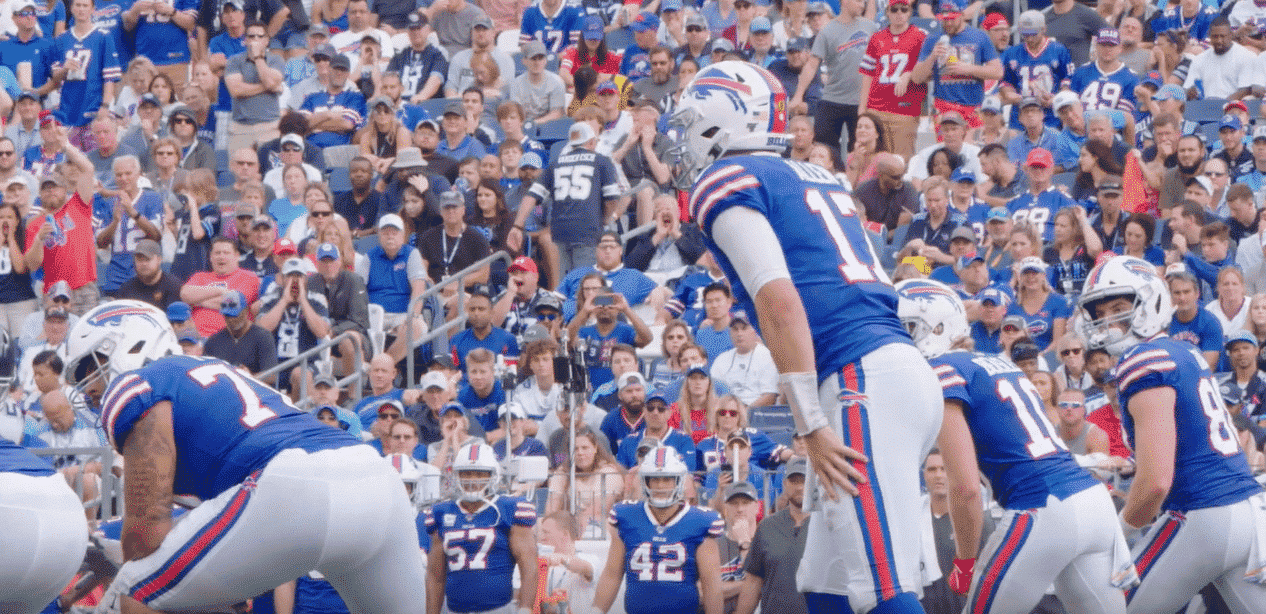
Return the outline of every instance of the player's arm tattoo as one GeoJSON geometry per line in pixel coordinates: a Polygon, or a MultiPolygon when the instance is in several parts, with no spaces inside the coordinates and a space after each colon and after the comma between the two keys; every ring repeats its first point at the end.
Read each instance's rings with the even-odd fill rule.
{"type": "Polygon", "coordinates": [[[125,561],[143,558],[156,550],[170,529],[176,456],[170,402],[163,401],[153,407],[135,424],[124,445],[124,469],[126,510],[121,540],[125,561]]]}

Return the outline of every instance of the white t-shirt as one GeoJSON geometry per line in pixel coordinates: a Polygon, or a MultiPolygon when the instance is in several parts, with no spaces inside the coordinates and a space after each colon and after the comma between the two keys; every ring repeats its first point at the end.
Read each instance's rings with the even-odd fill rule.
{"type": "Polygon", "coordinates": [[[1194,87],[1196,80],[1202,81],[1203,95],[1207,98],[1228,98],[1241,88],[1251,87],[1256,79],[1254,69],[1260,70],[1264,65],[1260,63],[1257,55],[1237,43],[1233,43],[1231,49],[1222,55],[1217,55],[1211,48],[1196,56],[1191,64],[1184,85],[1184,89],[1194,87]]]}
{"type": "MultiPolygon", "coordinates": [[[[929,158],[935,151],[944,147],[944,143],[936,143],[926,147],[915,154],[909,162],[904,179],[908,181],[914,179],[924,180],[928,178],[927,162],[929,158]]],[[[960,154],[964,159],[963,168],[975,174],[977,178],[982,178],[984,174],[980,166],[978,155],[981,149],[978,145],[964,142],[960,149],[960,154]]]]}
{"type": "Polygon", "coordinates": [[[777,393],[778,372],[768,348],[762,344],[758,344],[753,351],[747,354],[739,354],[736,348],[721,353],[713,362],[710,371],[713,380],[727,385],[735,396],[745,404],[750,404],[764,394],[777,393]]]}
{"type": "Polygon", "coordinates": [[[1225,314],[1222,309],[1218,300],[1210,301],[1204,308],[1218,319],[1222,327],[1224,337],[1229,336],[1245,328],[1247,317],[1250,310],[1249,307],[1251,300],[1246,296],[1239,311],[1234,314],[1225,314]]]}
{"type": "MultiPolygon", "coordinates": [[[[266,173],[263,179],[264,185],[273,189],[274,194],[281,196],[286,194],[282,176],[284,170],[284,166],[279,166],[266,173]]],[[[313,166],[305,162],[301,164],[309,182],[322,182],[324,178],[321,172],[313,166]]]]}

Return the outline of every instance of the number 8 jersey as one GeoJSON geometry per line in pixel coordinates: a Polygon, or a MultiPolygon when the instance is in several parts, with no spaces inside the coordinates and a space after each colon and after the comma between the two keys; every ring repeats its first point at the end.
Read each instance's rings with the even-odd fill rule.
{"type": "MultiPolygon", "coordinates": [[[[1127,409],[1133,395],[1153,388],[1170,387],[1176,392],[1174,415],[1176,431],[1175,470],[1171,487],[1162,509],[1182,512],[1226,505],[1244,500],[1262,491],[1262,487],[1253,479],[1223,400],[1208,366],[1195,348],[1186,343],[1162,337],[1136,345],[1124,353],[1111,374],[1120,392],[1121,406],[1127,409]]],[[[1122,424],[1132,447],[1135,436],[1133,416],[1127,411],[1122,411],[1122,424]]]]}
{"type": "Polygon", "coordinates": [[[454,500],[437,503],[426,513],[425,531],[438,538],[444,550],[448,567],[445,591],[450,612],[482,612],[503,607],[513,599],[512,580],[516,562],[511,550],[510,533],[513,526],[533,527],[536,521],[536,512],[532,504],[520,497],[501,495],[492,498],[476,513],[468,513],[454,500]]]}
{"type": "Polygon", "coordinates": [[[608,520],[623,542],[625,550],[625,572],[627,583],[624,602],[627,614],[658,614],[695,613],[700,602],[697,585],[698,570],[695,552],[704,539],[719,537],[724,533],[724,522],[716,511],[687,504],[663,526],[656,522],[648,505],[642,501],[614,505],[608,520]]]}
{"type": "Polygon", "coordinates": [[[174,439],[177,459],[173,492],[178,495],[194,495],[205,501],[240,483],[253,472],[262,468],[281,451],[294,448],[312,452],[362,444],[358,439],[339,429],[331,428],[293,406],[283,395],[218,359],[186,356],[166,356],[139,369],[117,376],[102,395],[101,420],[111,445],[122,453],[128,435],[138,421],[155,405],[163,401],[171,401],[174,439]]]}

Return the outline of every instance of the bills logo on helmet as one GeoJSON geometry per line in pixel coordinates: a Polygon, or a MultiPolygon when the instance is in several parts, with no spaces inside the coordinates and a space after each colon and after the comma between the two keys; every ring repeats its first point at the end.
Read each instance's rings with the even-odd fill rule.
{"type": "Polygon", "coordinates": [[[733,104],[734,108],[742,113],[748,113],[747,104],[743,101],[743,96],[751,96],[752,88],[740,81],[741,77],[733,78],[723,71],[709,68],[698,75],[692,83],[692,95],[699,100],[707,100],[709,95],[713,93],[719,93],[723,95],[733,104]]]}
{"type": "Polygon", "coordinates": [[[89,319],[89,323],[95,326],[120,325],[125,317],[131,315],[135,315],[145,317],[151,320],[157,325],[168,325],[163,322],[159,322],[153,318],[153,312],[151,307],[119,306],[113,308],[107,309],[95,314],[89,319]]]}

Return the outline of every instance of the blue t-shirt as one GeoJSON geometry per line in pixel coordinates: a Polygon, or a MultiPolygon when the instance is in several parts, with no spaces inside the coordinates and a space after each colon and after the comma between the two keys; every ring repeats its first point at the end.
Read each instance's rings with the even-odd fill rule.
{"type": "Polygon", "coordinates": [[[1135,88],[1139,83],[1139,79],[1124,63],[1114,71],[1104,74],[1099,68],[1096,62],[1092,61],[1076,69],[1071,79],[1072,91],[1079,92],[1085,111],[1090,112],[1098,110],[1118,110],[1133,114],[1136,106],[1135,88]]]}
{"type": "Polygon", "coordinates": [[[524,13],[520,23],[520,45],[526,44],[530,40],[534,39],[543,43],[548,53],[559,54],[569,45],[577,43],[583,26],[583,7],[563,4],[553,18],[547,18],[538,4],[533,4],[524,13]]]}
{"type": "Polygon", "coordinates": [[[498,410],[506,401],[506,396],[500,381],[494,381],[492,391],[486,396],[481,396],[467,383],[460,388],[456,399],[465,409],[469,418],[473,421],[479,423],[485,433],[494,431],[499,428],[498,410]]]}
{"type": "Polygon", "coordinates": [[[41,477],[53,475],[56,471],[51,464],[31,453],[25,448],[3,437],[0,437],[0,473],[18,473],[35,477],[41,477]]]}
{"type": "Polygon", "coordinates": [[[1055,319],[1066,319],[1071,317],[1072,307],[1065,297],[1052,291],[1037,313],[1031,314],[1027,313],[1019,302],[1014,302],[1007,308],[1007,315],[1018,315],[1026,321],[1026,330],[1029,337],[1042,349],[1049,347],[1053,340],[1053,325],[1055,319]]]}
{"type": "MultiPolygon", "coordinates": [[[[539,440],[532,437],[525,437],[523,441],[513,450],[513,455],[517,457],[524,456],[532,456],[549,457],[549,452],[544,443],[539,440]]],[[[493,444],[493,448],[499,461],[506,459],[506,448],[509,437],[505,437],[493,444]]]]}
{"type": "Polygon", "coordinates": [[[1044,244],[1050,244],[1053,240],[1055,214],[1061,209],[1076,204],[1073,200],[1052,185],[1035,197],[1031,191],[1026,191],[1008,202],[1007,207],[1015,224],[1018,225],[1026,223],[1035,227],[1043,229],[1042,240],[1044,244]]]}
{"type": "Polygon", "coordinates": [[[56,0],[51,8],[46,4],[42,2],[32,3],[35,7],[38,26],[45,37],[52,39],[56,32],[56,24],[59,22],[65,23],[67,19],[67,12],[65,4],[60,0],[56,0]]]}
{"type": "Polygon", "coordinates": [[[510,358],[517,357],[519,353],[519,348],[515,336],[503,329],[493,326],[484,340],[478,339],[472,329],[466,329],[453,336],[450,342],[450,352],[453,360],[459,370],[465,373],[465,356],[472,350],[479,348],[487,349],[495,354],[510,358]]]}
{"type": "Polygon", "coordinates": [[[591,387],[597,387],[612,381],[614,377],[610,369],[611,351],[614,346],[619,343],[634,345],[636,340],[636,331],[631,325],[621,322],[617,322],[612,330],[606,335],[601,334],[596,325],[582,327],[578,332],[578,337],[587,340],[584,356],[588,372],[591,387]]]}
{"type": "Polygon", "coordinates": [[[383,404],[389,401],[395,401],[403,404],[403,389],[393,388],[386,393],[379,395],[372,395],[364,397],[361,401],[356,404],[353,410],[359,418],[362,429],[368,430],[377,419],[378,411],[383,404]]]}
{"type": "Polygon", "coordinates": [[[277,221],[277,230],[278,236],[284,236],[290,224],[294,222],[299,216],[307,213],[307,209],[302,202],[296,203],[289,200],[289,198],[283,197],[276,199],[269,204],[266,212],[277,221]]]}
{"type": "MultiPolygon", "coordinates": [[[[208,46],[209,54],[223,54],[227,59],[245,51],[244,36],[237,38],[232,37],[225,31],[209,40],[208,46]]],[[[219,81],[219,93],[213,110],[220,111],[231,111],[232,98],[228,91],[225,80],[222,76],[219,81]]]]}
{"type": "Polygon", "coordinates": [[[301,110],[308,113],[332,111],[337,110],[341,118],[350,122],[354,128],[352,132],[343,132],[321,131],[310,134],[307,138],[312,144],[322,148],[350,144],[354,131],[365,124],[367,112],[365,97],[349,82],[342,91],[336,94],[331,94],[327,91],[315,92],[306,96],[301,106],[301,110]]]}
{"type": "MultiPolygon", "coordinates": [[[[698,469],[696,448],[692,438],[688,435],[674,429],[669,428],[667,436],[661,441],[661,445],[668,445],[676,450],[689,470],[693,472],[698,469]]],[[[638,464],[637,449],[645,433],[645,425],[643,421],[642,428],[626,436],[619,442],[616,453],[616,459],[625,467],[630,469],[638,464]]]]}
{"type": "Polygon", "coordinates": [[[567,298],[562,309],[565,319],[570,320],[576,311],[575,297],[584,277],[591,273],[599,272],[603,274],[612,290],[622,295],[630,306],[638,305],[644,302],[657,285],[654,281],[641,271],[620,265],[611,271],[599,270],[594,266],[578,267],[567,273],[557,291],[567,298]]]}
{"type": "MultiPolygon", "coordinates": [[[[983,82],[979,78],[963,75],[943,75],[940,66],[934,66],[932,76],[936,98],[944,101],[970,106],[979,106],[983,100],[984,94],[983,82]]],[[[977,66],[981,66],[999,57],[995,47],[986,33],[972,26],[965,26],[962,31],[950,38],[951,56],[957,57],[959,61],[968,61],[977,66]]],[[[940,36],[927,36],[920,51],[918,62],[928,58],[939,41],[940,36]]]]}
{"type": "Polygon", "coordinates": [[[1223,330],[1220,322],[1211,312],[1201,308],[1197,308],[1195,317],[1186,322],[1182,322],[1176,313],[1171,319],[1167,332],[1172,340],[1187,342],[1196,347],[1202,352],[1223,352],[1224,339],[1223,330]]]}
{"type": "Polygon", "coordinates": [[[999,341],[1000,328],[990,332],[983,323],[978,321],[971,324],[971,334],[974,344],[975,351],[991,354],[999,354],[1003,349],[999,341]]]}
{"type": "Polygon", "coordinates": [[[623,53],[620,69],[620,73],[625,76],[634,81],[644,77],[650,76],[650,65],[649,50],[644,49],[635,44],[627,46],[623,53]]]}
{"type": "Polygon", "coordinates": [[[69,72],[61,87],[61,104],[54,114],[59,121],[68,126],[77,127],[86,125],[94,119],[103,102],[106,81],[119,81],[122,76],[121,61],[112,38],[97,28],[81,39],[71,29],[56,38],[53,50],[53,68],[57,68],[74,58],[81,66],[80,70],[69,72]]]}
{"type": "Polygon", "coordinates": [[[55,59],[55,45],[53,36],[34,37],[25,44],[14,36],[0,42],[0,64],[16,73],[21,62],[29,62],[31,66],[32,87],[38,88],[44,85],[50,77],[53,63],[55,59]]]}

